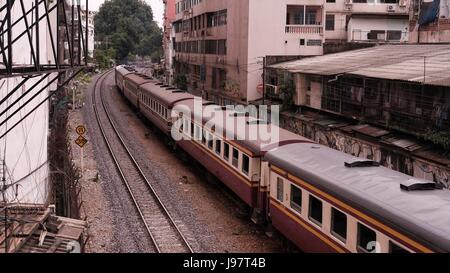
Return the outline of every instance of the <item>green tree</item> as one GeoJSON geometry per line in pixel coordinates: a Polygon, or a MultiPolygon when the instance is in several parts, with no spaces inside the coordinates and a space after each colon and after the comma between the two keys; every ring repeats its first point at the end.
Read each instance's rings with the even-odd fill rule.
{"type": "Polygon", "coordinates": [[[162,55],[162,31],[157,25],[153,19],[153,13],[151,8],[145,1],[139,0],[107,0],[100,8],[99,12],[95,15],[95,23],[96,39],[102,44],[101,49],[113,48],[116,54],[114,57],[118,62],[127,62],[128,56],[139,55],[144,57],[149,56],[162,55]]]}

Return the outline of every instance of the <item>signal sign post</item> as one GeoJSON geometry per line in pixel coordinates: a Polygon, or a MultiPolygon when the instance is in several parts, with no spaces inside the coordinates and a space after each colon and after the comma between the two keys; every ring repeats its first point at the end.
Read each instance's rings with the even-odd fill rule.
{"type": "Polygon", "coordinates": [[[79,146],[81,150],[80,151],[81,159],[80,157],[81,171],[81,176],[83,176],[84,170],[83,157],[84,159],[83,153],[84,147],[88,142],[88,140],[83,136],[85,135],[87,131],[85,127],[83,126],[78,126],[76,129],[76,131],[79,136],[75,141],[75,143],[79,146]]]}

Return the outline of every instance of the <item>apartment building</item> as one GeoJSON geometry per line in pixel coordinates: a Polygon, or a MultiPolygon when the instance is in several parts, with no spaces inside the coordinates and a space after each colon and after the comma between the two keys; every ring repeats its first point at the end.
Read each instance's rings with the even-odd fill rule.
{"type": "Polygon", "coordinates": [[[372,42],[381,43],[386,42],[390,43],[399,42],[407,42],[409,39],[409,0],[326,0],[325,8],[326,10],[326,16],[325,37],[328,42],[338,41],[357,42],[372,42]]]}
{"type": "Polygon", "coordinates": [[[87,38],[88,36],[88,57],[92,59],[94,55],[95,43],[95,31],[94,20],[96,12],[94,11],[90,11],[86,12],[86,8],[83,4],[81,7],[81,16],[82,28],[83,34],[85,34],[86,28],[85,24],[86,20],[86,13],[88,17],[87,19],[88,21],[88,33],[87,38]]]}
{"type": "Polygon", "coordinates": [[[163,43],[164,55],[165,77],[166,83],[173,83],[173,67],[174,51],[174,47],[175,33],[173,28],[172,23],[175,19],[175,0],[163,0],[165,8],[164,12],[163,31],[163,43]]]}
{"type": "Polygon", "coordinates": [[[409,41],[412,43],[446,43],[450,42],[450,0],[413,0],[411,4],[410,13],[410,37],[409,41]]]}
{"type": "Polygon", "coordinates": [[[176,17],[173,25],[175,32],[174,46],[175,50],[174,63],[174,83],[219,104],[245,104],[262,98],[262,78],[264,61],[266,56],[286,56],[295,57],[319,55],[323,55],[323,49],[325,21],[324,0],[177,0],[175,4],[176,17]]]}
{"type": "Polygon", "coordinates": [[[374,160],[389,168],[420,178],[432,180],[450,189],[450,165],[448,139],[445,133],[450,131],[450,67],[450,44],[414,44],[405,43],[382,45],[362,49],[331,54],[271,65],[265,75],[278,77],[272,82],[278,88],[288,73],[293,83],[294,94],[292,106],[280,114],[280,125],[286,129],[338,150],[363,158],[374,160]]]}

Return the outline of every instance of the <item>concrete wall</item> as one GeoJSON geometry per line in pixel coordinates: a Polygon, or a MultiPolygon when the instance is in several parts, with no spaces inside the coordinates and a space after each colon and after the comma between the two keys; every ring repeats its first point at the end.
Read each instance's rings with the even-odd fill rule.
{"type": "MultiPolygon", "coordinates": [[[[323,28],[322,24],[322,33],[285,33],[287,8],[288,5],[298,5],[323,6],[324,0],[301,1],[295,0],[280,0],[276,1],[268,0],[250,0],[249,17],[249,30],[248,45],[249,51],[247,63],[252,65],[248,67],[249,71],[247,89],[247,101],[252,101],[263,96],[257,92],[257,85],[262,83],[262,64],[254,64],[262,59],[257,57],[269,55],[299,55],[304,56],[323,55],[323,46],[307,46],[307,40],[320,40],[324,43],[323,28]],[[305,45],[300,45],[300,39],[305,39],[305,45]],[[270,23],[267,21],[270,17],[270,23]]],[[[321,22],[324,22],[324,17],[325,13],[321,10],[320,15],[321,22]]]]}
{"type": "Polygon", "coordinates": [[[361,158],[374,160],[382,163],[385,167],[408,174],[415,177],[426,179],[441,183],[448,189],[450,189],[450,167],[445,165],[434,162],[414,155],[404,150],[376,144],[380,142],[373,142],[359,138],[339,130],[326,128],[313,123],[313,119],[309,121],[303,120],[294,115],[281,115],[280,120],[281,127],[303,136],[304,136],[329,147],[361,158]]]}
{"type": "MultiPolygon", "coordinates": [[[[7,202],[38,203],[45,203],[49,197],[49,170],[47,152],[47,142],[49,118],[48,103],[44,103],[40,108],[27,118],[4,138],[0,139],[0,160],[6,159],[6,184],[18,183],[7,191],[7,202]]],[[[26,35],[14,44],[13,56],[15,65],[29,65],[31,56],[27,37],[26,35]]],[[[40,56],[42,64],[47,61],[54,62],[52,53],[50,40],[47,30],[47,22],[43,19],[40,24],[40,56]]],[[[49,87],[42,92],[29,104],[14,116],[4,125],[0,127],[0,136],[4,133],[23,117],[40,102],[48,96],[49,87]]],[[[20,76],[6,79],[0,79],[0,100],[8,94],[23,80],[20,76]]],[[[31,86],[41,78],[35,77],[27,81],[25,86],[21,88],[5,102],[0,105],[0,112],[4,110],[15,101],[31,86]]],[[[17,104],[0,117],[0,122],[2,122],[29,99],[49,81],[45,80],[17,104]]],[[[13,21],[17,20],[22,14],[19,3],[15,3],[12,13],[13,21]]],[[[23,21],[14,28],[13,39],[25,29],[23,21]]],[[[56,13],[52,13],[50,17],[53,24],[54,39],[56,37],[56,13]]],[[[32,6],[32,1],[23,1],[27,10],[32,6]]],[[[1,0],[0,5],[4,5],[7,1],[1,0]]],[[[39,11],[43,14],[44,10],[43,5],[39,11]]],[[[0,17],[4,18],[5,14],[1,12],[0,17]]],[[[55,84],[49,88],[55,89],[55,84]]],[[[0,56],[0,63],[4,62],[0,56]]],[[[31,15],[29,19],[31,23],[31,15]]]]}
{"type": "MultiPolygon", "coordinates": [[[[314,5],[320,8],[320,21],[324,21],[324,13],[321,8],[325,0],[229,0],[225,1],[213,0],[201,1],[186,13],[180,13],[176,14],[176,20],[187,19],[208,12],[214,12],[227,8],[227,25],[207,29],[208,36],[204,39],[227,39],[227,56],[192,54],[176,54],[182,56],[183,62],[199,64],[206,63],[207,69],[207,80],[205,84],[207,90],[211,85],[212,67],[222,68],[227,71],[227,85],[224,91],[211,90],[224,96],[233,98],[237,101],[246,102],[261,98],[262,94],[257,92],[257,86],[262,83],[262,56],[280,56],[284,55],[301,56],[319,55],[323,54],[323,26],[314,26],[316,32],[312,33],[299,29],[300,32],[286,33],[286,18],[288,5],[314,5]],[[321,43],[317,46],[307,46],[308,40],[317,40],[321,43]],[[300,45],[300,39],[304,39],[306,45],[300,45]]],[[[202,39],[197,37],[189,37],[181,32],[176,34],[176,42],[202,39]]]]}
{"type": "MultiPolygon", "coordinates": [[[[409,22],[407,18],[401,19],[379,18],[351,18],[348,25],[348,36],[347,38],[348,42],[357,41],[368,41],[368,33],[373,30],[390,31],[401,31],[402,33],[401,39],[398,42],[407,42],[409,39],[409,22]]],[[[393,41],[397,42],[397,40],[393,41]]]]}
{"type": "MultiPolygon", "coordinates": [[[[390,15],[400,15],[405,16],[404,20],[408,21],[407,15],[409,14],[410,0],[403,0],[406,5],[402,6],[395,4],[389,4],[381,3],[381,0],[368,0],[367,3],[353,3],[349,5],[345,4],[345,0],[336,0],[335,3],[325,3],[326,11],[327,14],[333,14],[335,17],[335,29],[332,31],[325,31],[327,41],[328,40],[348,40],[349,35],[346,29],[347,17],[350,17],[354,15],[385,16],[390,15]],[[388,6],[392,6],[396,6],[393,11],[388,11],[388,6]]],[[[373,21],[368,20],[367,24],[373,23],[373,21]]]]}

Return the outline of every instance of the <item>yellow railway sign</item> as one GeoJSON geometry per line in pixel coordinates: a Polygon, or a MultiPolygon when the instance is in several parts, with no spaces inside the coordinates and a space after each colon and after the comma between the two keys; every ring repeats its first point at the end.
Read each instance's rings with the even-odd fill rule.
{"type": "Polygon", "coordinates": [[[78,126],[76,129],[77,134],[81,136],[85,135],[87,131],[85,126],[78,126]]]}
{"type": "Polygon", "coordinates": [[[88,140],[82,136],[80,135],[75,142],[80,148],[83,148],[88,142],[88,140]]]}

